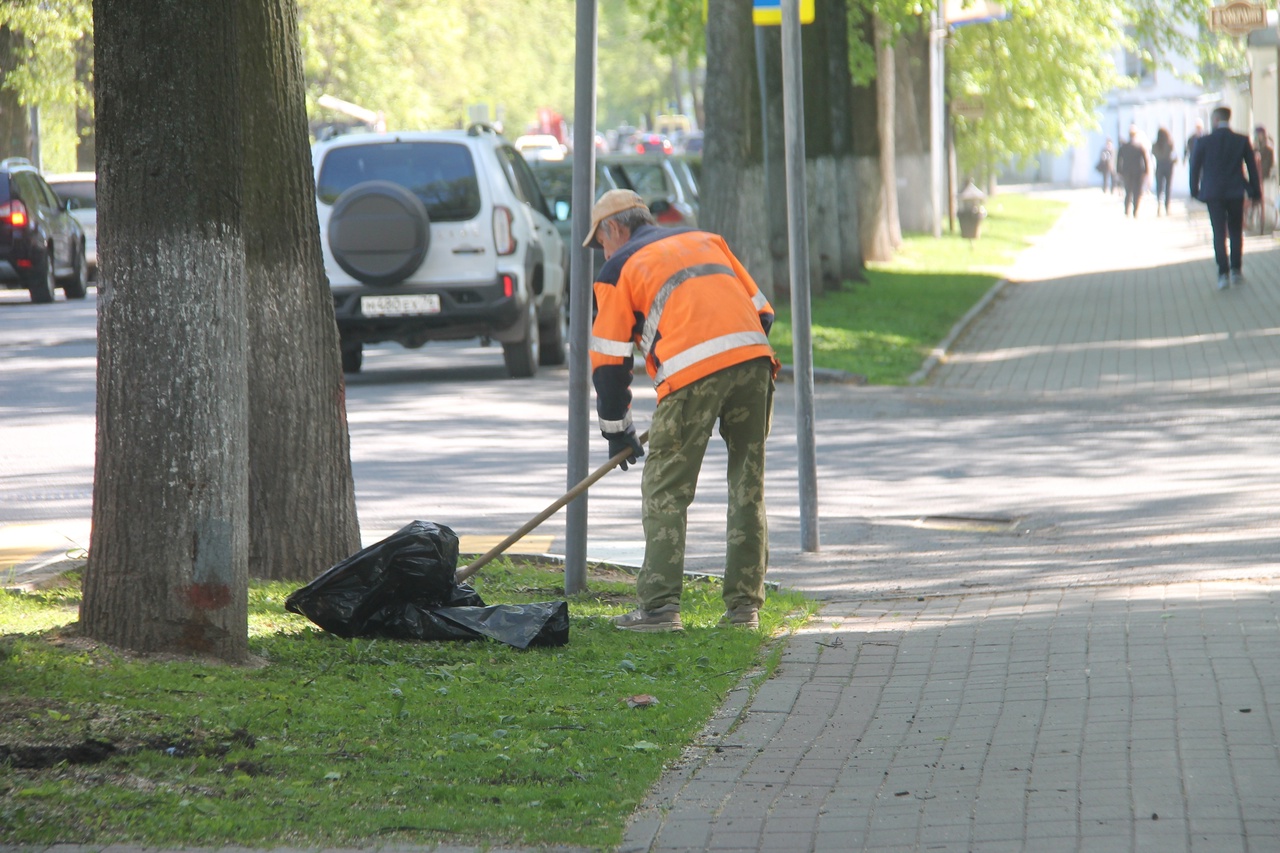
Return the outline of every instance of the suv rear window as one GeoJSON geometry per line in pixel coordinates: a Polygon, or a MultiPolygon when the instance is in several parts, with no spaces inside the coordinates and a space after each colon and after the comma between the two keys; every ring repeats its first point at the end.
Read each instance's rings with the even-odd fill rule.
{"type": "Polygon", "coordinates": [[[355,185],[372,180],[389,181],[409,189],[423,202],[431,221],[467,221],[480,213],[481,203],[477,175],[470,150],[464,145],[436,142],[398,142],[333,148],[325,155],[317,182],[317,195],[321,202],[332,205],[343,192],[355,185]]]}

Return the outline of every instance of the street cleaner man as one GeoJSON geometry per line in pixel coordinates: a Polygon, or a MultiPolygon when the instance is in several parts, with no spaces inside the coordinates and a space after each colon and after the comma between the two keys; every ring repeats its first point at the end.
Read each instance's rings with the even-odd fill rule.
{"type": "Polygon", "coordinates": [[[657,405],[649,431],[649,455],[642,474],[642,518],[647,546],[637,581],[638,609],[613,619],[618,628],[646,632],[682,631],[680,612],[688,508],[693,499],[705,451],[717,421],[728,450],[728,501],[723,624],[757,628],[768,558],[768,540],[764,496],[765,442],[770,429],[775,376],[779,366],[767,337],[774,318],[773,308],[721,236],[699,230],[659,227],[644,200],[631,190],[610,190],[595,203],[585,245],[603,249],[606,260],[593,287],[597,307],[590,347],[599,423],[611,457],[627,449],[633,451],[621,468],[645,455],[631,419],[633,354],[638,347],[657,392],[657,405]]]}

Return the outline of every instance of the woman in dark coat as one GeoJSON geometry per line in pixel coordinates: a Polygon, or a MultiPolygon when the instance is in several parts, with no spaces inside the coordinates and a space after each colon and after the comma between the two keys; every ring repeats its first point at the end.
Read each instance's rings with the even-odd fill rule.
{"type": "Polygon", "coordinates": [[[1163,127],[1158,130],[1156,141],[1152,145],[1151,153],[1155,161],[1155,191],[1158,216],[1162,205],[1164,214],[1168,216],[1170,190],[1173,168],[1177,160],[1173,143],[1169,131],[1163,127]]]}

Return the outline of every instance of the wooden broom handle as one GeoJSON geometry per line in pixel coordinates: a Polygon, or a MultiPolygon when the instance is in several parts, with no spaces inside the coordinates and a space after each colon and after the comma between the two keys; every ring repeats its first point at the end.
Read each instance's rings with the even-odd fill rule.
{"type": "MultiPolygon", "coordinates": [[[[634,451],[627,449],[618,453],[574,486],[567,492],[499,543],[455,574],[455,582],[463,583],[485,565],[498,556],[560,509],[578,497],[606,474],[627,459],[634,451]]],[[[643,446],[646,442],[649,434],[647,430],[638,436],[639,443],[643,446]]]]}

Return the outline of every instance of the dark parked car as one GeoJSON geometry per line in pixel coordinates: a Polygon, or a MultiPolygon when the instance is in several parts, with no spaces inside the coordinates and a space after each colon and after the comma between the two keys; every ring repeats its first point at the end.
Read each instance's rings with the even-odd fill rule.
{"type": "Polygon", "coordinates": [[[28,290],[33,303],[54,302],[56,287],[61,286],[68,300],[86,297],[88,273],[84,231],[81,226],[30,162],[23,158],[10,158],[0,162],[0,287],[28,290]]]}
{"type": "MultiPolygon", "coordinates": [[[[537,161],[529,163],[549,207],[554,214],[556,227],[560,232],[566,246],[572,246],[572,192],[573,162],[571,158],[560,161],[537,161]]],[[[605,192],[615,189],[633,189],[621,167],[597,160],[595,171],[595,195],[597,199],[605,192]]],[[[604,261],[602,251],[593,250],[594,270],[598,272],[604,261]]]]}
{"type": "Polygon", "coordinates": [[[632,188],[644,198],[654,210],[658,223],[663,225],[696,227],[698,208],[696,189],[685,181],[686,166],[667,156],[618,155],[600,158],[609,165],[621,169],[632,188]]]}

